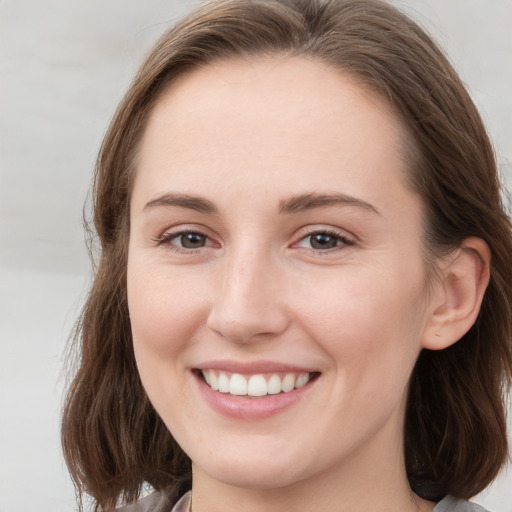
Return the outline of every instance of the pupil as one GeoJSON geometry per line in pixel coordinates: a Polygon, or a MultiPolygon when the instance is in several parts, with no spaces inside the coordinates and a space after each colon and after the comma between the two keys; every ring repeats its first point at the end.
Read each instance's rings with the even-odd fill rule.
{"type": "Polygon", "coordinates": [[[311,237],[311,244],[312,248],[317,249],[328,249],[333,248],[337,246],[337,238],[333,236],[326,234],[316,234],[311,237]]]}
{"type": "Polygon", "coordinates": [[[198,233],[186,233],[181,236],[181,243],[184,248],[197,248],[205,246],[205,236],[198,233]]]}

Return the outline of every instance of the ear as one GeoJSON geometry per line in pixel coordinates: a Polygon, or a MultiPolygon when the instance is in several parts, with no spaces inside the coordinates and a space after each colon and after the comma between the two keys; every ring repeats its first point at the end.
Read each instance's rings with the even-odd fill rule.
{"type": "Polygon", "coordinates": [[[441,274],[441,279],[435,283],[429,306],[429,314],[426,327],[423,334],[422,347],[433,350],[441,350],[455,343],[469,330],[476,320],[479,312],[485,291],[489,282],[491,253],[486,243],[481,238],[470,237],[442,263],[441,274]]]}

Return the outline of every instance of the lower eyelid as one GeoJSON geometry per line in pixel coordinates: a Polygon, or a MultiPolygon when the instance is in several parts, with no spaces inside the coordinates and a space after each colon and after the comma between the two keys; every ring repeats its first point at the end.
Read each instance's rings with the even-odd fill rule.
{"type": "MultiPolygon", "coordinates": [[[[189,253],[205,248],[221,246],[207,234],[197,229],[182,229],[170,232],[166,232],[156,237],[152,240],[156,246],[170,246],[178,252],[189,253]],[[172,242],[173,240],[190,233],[197,234],[205,238],[205,243],[202,247],[192,248],[182,247],[178,244],[172,242]]],[[[356,242],[344,234],[333,231],[319,229],[302,234],[291,246],[300,247],[302,242],[306,242],[311,237],[315,235],[324,235],[334,237],[337,241],[337,245],[333,247],[324,249],[311,247],[303,247],[301,248],[320,253],[332,252],[336,250],[345,247],[353,246],[356,242]]]]}
{"type": "MultiPolygon", "coordinates": [[[[339,233],[328,231],[320,230],[308,233],[301,236],[293,245],[298,245],[302,242],[306,241],[310,238],[316,235],[324,235],[332,237],[336,239],[338,243],[335,247],[342,246],[349,246],[354,245],[355,241],[339,233]]],[[[313,250],[320,251],[322,249],[312,249],[313,250]]],[[[330,250],[326,249],[325,251],[330,250]]]]}
{"type": "Polygon", "coordinates": [[[153,240],[156,246],[165,248],[180,253],[189,254],[205,249],[219,247],[220,245],[208,235],[200,230],[194,229],[183,229],[165,233],[153,240]],[[205,238],[205,245],[195,248],[182,247],[179,243],[175,243],[172,241],[179,238],[179,237],[191,233],[199,235],[205,238]]]}

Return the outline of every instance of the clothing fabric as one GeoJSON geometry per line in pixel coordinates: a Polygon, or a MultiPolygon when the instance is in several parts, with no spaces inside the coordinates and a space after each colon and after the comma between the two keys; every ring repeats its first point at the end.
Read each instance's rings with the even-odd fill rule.
{"type": "Polygon", "coordinates": [[[437,504],[433,511],[434,512],[489,512],[478,504],[472,503],[465,500],[460,500],[452,496],[448,496],[437,504]]]}
{"type": "MultiPolygon", "coordinates": [[[[120,508],[118,512],[192,512],[191,507],[191,491],[189,491],[173,507],[165,494],[156,492],[144,498],[133,504],[120,508]]],[[[452,496],[447,496],[436,505],[432,512],[490,512],[479,505],[463,500],[458,499],[452,496]]]]}

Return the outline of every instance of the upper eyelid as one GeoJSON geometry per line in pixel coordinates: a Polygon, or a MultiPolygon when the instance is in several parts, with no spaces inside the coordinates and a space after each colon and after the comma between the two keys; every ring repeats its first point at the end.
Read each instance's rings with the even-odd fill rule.
{"type": "MultiPolygon", "coordinates": [[[[356,235],[344,229],[332,226],[324,225],[313,225],[309,226],[305,226],[296,231],[291,244],[293,245],[306,238],[315,234],[325,233],[356,243],[358,239],[356,235]]],[[[161,242],[178,236],[183,233],[197,233],[206,237],[210,240],[218,242],[218,238],[213,233],[211,229],[199,224],[177,224],[179,225],[169,227],[162,231],[162,233],[154,237],[155,242],[161,242]]]]}
{"type": "Polygon", "coordinates": [[[215,238],[205,231],[210,231],[203,227],[197,227],[194,225],[178,225],[173,227],[165,229],[159,234],[153,238],[153,240],[157,246],[162,245],[169,243],[173,239],[183,234],[190,233],[196,233],[206,237],[209,240],[215,242],[215,238]]]}
{"type": "Polygon", "coordinates": [[[302,240],[302,239],[315,234],[320,233],[328,233],[341,238],[345,238],[350,240],[355,243],[358,239],[356,235],[345,229],[339,228],[333,226],[321,225],[315,225],[311,226],[307,226],[298,230],[296,234],[296,241],[302,240]]]}
{"type": "Polygon", "coordinates": [[[160,248],[175,254],[190,255],[201,253],[205,249],[216,249],[220,244],[216,240],[201,230],[192,228],[189,229],[185,228],[173,230],[167,229],[160,235],[153,239],[156,248],[160,248]],[[191,248],[183,247],[178,244],[173,242],[174,239],[188,233],[195,233],[205,237],[205,245],[195,248],[191,248]]]}
{"type": "Polygon", "coordinates": [[[168,227],[162,231],[158,238],[162,237],[175,236],[179,235],[181,233],[198,233],[208,237],[212,239],[211,233],[212,231],[206,227],[198,224],[176,224],[178,225],[168,227]]]}
{"type": "Polygon", "coordinates": [[[293,246],[297,246],[309,238],[315,235],[324,233],[329,236],[333,236],[337,238],[339,243],[335,247],[331,248],[320,249],[316,248],[304,248],[310,251],[317,252],[326,253],[335,251],[344,248],[351,247],[356,244],[351,238],[331,232],[327,232],[317,231],[309,234],[300,238],[291,245],[293,246]]]}

